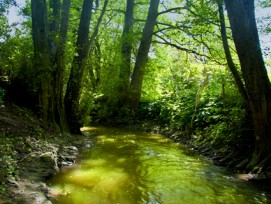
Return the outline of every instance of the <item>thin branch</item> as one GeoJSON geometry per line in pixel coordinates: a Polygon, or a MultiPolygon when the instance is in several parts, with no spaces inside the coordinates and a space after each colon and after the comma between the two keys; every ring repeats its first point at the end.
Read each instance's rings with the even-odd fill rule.
{"type": "Polygon", "coordinates": [[[173,11],[178,11],[182,9],[188,9],[185,7],[174,7],[176,8],[172,8],[158,13],[158,16],[163,14],[172,12],[173,11]]]}
{"type": "Polygon", "coordinates": [[[193,50],[191,50],[187,48],[182,47],[172,43],[168,42],[163,42],[155,40],[151,41],[154,43],[168,45],[173,47],[179,50],[180,50],[194,54],[200,55],[200,54],[193,50]]]}
{"type": "Polygon", "coordinates": [[[161,3],[165,10],[168,10],[165,4],[165,1],[162,1],[161,3]]]}
{"type": "Polygon", "coordinates": [[[152,34],[156,34],[162,32],[166,30],[176,29],[177,30],[190,29],[192,28],[184,25],[179,26],[167,25],[169,27],[159,28],[158,24],[156,25],[157,27],[159,29],[152,34]]]}
{"type": "Polygon", "coordinates": [[[205,21],[205,22],[218,26],[220,26],[218,22],[214,22],[210,20],[207,18],[203,17],[203,16],[196,13],[190,9],[187,8],[187,11],[191,13],[193,15],[197,17],[199,17],[205,21]]]}
{"type": "Polygon", "coordinates": [[[135,22],[146,22],[146,20],[140,19],[134,19],[135,22]]]}
{"type": "Polygon", "coordinates": [[[171,27],[173,25],[165,23],[157,21],[156,24],[158,25],[162,25],[171,27]]]}
{"type": "Polygon", "coordinates": [[[108,26],[113,19],[117,14],[117,12],[113,12],[115,13],[112,13],[109,15],[108,16],[109,19],[106,21],[105,22],[100,30],[101,31],[97,34],[97,38],[98,37],[101,35],[102,31],[106,30],[104,28],[108,27],[108,26]]]}
{"type": "Polygon", "coordinates": [[[112,11],[121,13],[125,13],[125,10],[117,9],[107,9],[106,12],[112,11]]]}
{"type": "Polygon", "coordinates": [[[214,59],[216,58],[213,57],[202,53],[196,52],[198,51],[193,50],[183,47],[182,47],[178,45],[168,41],[164,38],[158,35],[154,35],[157,37],[161,39],[163,41],[151,41],[154,43],[163,44],[168,45],[177,49],[180,50],[190,53],[194,54],[196,56],[206,57],[208,59],[220,65],[226,65],[222,63],[214,59]]]}
{"type": "Polygon", "coordinates": [[[146,3],[142,2],[138,2],[133,4],[135,5],[133,6],[142,5],[146,5],[146,3]]]}
{"type": "Polygon", "coordinates": [[[89,42],[88,49],[90,50],[95,38],[96,38],[99,31],[100,26],[104,15],[105,14],[108,3],[109,0],[105,0],[101,13],[99,17],[95,28],[94,31],[91,36],[89,40],[89,42]]]}
{"type": "Polygon", "coordinates": [[[176,48],[176,49],[184,51],[195,54],[200,55],[202,54],[198,53],[194,50],[193,50],[179,46],[179,45],[172,43],[168,41],[164,38],[158,35],[154,35],[157,37],[161,39],[162,41],[163,39],[163,42],[154,40],[151,42],[156,43],[162,44],[169,45],[176,48]]]}
{"type": "MultiPolygon", "coordinates": [[[[200,38],[200,40],[193,35],[190,36],[197,42],[202,45],[206,48],[207,48],[208,52],[211,56],[210,58],[214,59],[216,57],[214,57],[212,52],[215,51],[217,54],[218,52],[209,47],[206,42],[204,42],[202,35],[201,33],[200,38]]],[[[220,56],[219,53],[218,55],[220,56]]],[[[222,58],[224,57],[219,57],[222,58]]],[[[219,64],[221,64],[220,62],[219,64]]]]}

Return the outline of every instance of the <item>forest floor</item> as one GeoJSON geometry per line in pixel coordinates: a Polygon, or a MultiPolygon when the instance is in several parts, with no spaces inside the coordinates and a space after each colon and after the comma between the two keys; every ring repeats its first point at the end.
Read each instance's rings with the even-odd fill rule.
{"type": "Polygon", "coordinates": [[[71,165],[75,162],[77,153],[90,141],[84,140],[84,136],[80,135],[72,135],[60,133],[50,129],[46,129],[40,120],[35,117],[30,111],[16,106],[12,104],[2,104],[0,106],[0,203],[29,203],[33,204],[38,203],[47,204],[51,203],[48,192],[50,191],[45,182],[49,178],[56,174],[60,168],[71,165]]]}
{"type": "MultiPolygon", "coordinates": [[[[91,142],[83,135],[74,135],[64,134],[51,129],[45,128],[41,120],[35,117],[34,114],[26,109],[18,107],[12,104],[6,104],[2,103],[0,106],[0,204],[5,203],[37,203],[50,204],[54,198],[50,197],[48,186],[46,184],[46,180],[56,174],[60,168],[72,165],[75,161],[79,152],[91,142]]],[[[182,133],[172,129],[146,122],[141,124],[135,125],[133,128],[154,132],[164,135],[172,139],[176,142],[186,144],[188,148],[193,149],[214,162],[215,164],[227,167],[232,171],[240,171],[236,174],[243,180],[251,180],[256,181],[261,188],[267,188],[271,191],[270,175],[265,173],[263,174],[259,171],[253,174],[243,174],[240,170],[242,166],[242,161],[248,156],[232,150],[223,152],[211,148],[210,144],[198,145],[190,139],[182,136],[182,133]]]]}

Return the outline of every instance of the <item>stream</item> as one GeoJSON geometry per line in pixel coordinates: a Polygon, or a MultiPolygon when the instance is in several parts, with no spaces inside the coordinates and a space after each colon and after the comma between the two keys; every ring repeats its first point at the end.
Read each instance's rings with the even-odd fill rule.
{"type": "Polygon", "coordinates": [[[215,166],[209,161],[192,151],[187,149],[181,145],[173,142],[169,139],[156,134],[151,134],[114,128],[88,128],[89,138],[90,141],[95,141],[92,147],[85,149],[81,154],[76,164],[71,167],[64,168],[53,178],[48,183],[51,189],[51,196],[56,200],[52,203],[67,204],[159,204],[177,204],[181,203],[190,204],[224,204],[271,203],[271,196],[266,191],[260,190],[250,183],[240,180],[233,174],[220,167],[215,166]]]}

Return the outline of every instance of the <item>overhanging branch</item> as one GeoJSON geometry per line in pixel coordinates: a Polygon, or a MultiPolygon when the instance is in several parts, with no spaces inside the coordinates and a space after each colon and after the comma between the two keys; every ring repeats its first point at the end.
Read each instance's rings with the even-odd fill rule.
{"type": "Polygon", "coordinates": [[[170,42],[164,38],[160,36],[155,34],[155,36],[161,39],[162,41],[153,40],[152,42],[155,43],[161,44],[168,45],[177,49],[183,51],[193,54],[197,56],[205,57],[211,61],[212,61],[220,65],[226,65],[218,61],[211,56],[201,53],[198,52],[194,50],[179,46],[180,45],[170,42]]]}
{"type": "Polygon", "coordinates": [[[178,11],[182,9],[188,9],[185,7],[174,7],[176,8],[172,8],[158,13],[158,16],[163,14],[172,12],[173,11],[178,11]]]}

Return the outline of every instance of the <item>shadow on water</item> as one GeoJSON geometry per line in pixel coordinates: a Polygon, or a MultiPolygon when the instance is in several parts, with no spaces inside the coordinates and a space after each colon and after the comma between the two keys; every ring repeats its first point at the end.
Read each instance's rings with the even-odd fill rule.
{"type": "Polygon", "coordinates": [[[238,180],[232,175],[221,168],[215,166],[201,157],[168,139],[156,134],[146,134],[141,132],[127,131],[119,129],[110,128],[88,128],[89,136],[92,140],[94,136],[96,141],[94,147],[88,149],[81,154],[80,159],[73,167],[63,169],[56,177],[49,181],[52,189],[51,195],[54,199],[54,203],[85,204],[111,204],[115,203],[126,204],[142,203],[146,204],[171,203],[235,203],[270,203],[270,195],[257,189],[248,183],[238,180]]]}

